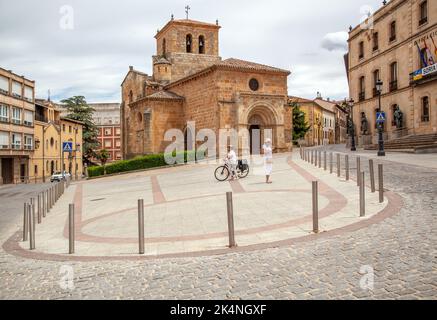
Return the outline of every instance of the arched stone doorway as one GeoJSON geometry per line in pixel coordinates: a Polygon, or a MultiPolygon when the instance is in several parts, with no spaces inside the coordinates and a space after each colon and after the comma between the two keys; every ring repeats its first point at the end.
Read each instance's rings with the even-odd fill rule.
{"type": "Polygon", "coordinates": [[[252,108],[248,115],[248,119],[249,141],[250,154],[259,154],[262,145],[267,138],[271,138],[274,145],[276,141],[276,127],[277,125],[274,113],[266,106],[260,105],[252,108]],[[271,133],[268,131],[271,130],[271,133]]]}

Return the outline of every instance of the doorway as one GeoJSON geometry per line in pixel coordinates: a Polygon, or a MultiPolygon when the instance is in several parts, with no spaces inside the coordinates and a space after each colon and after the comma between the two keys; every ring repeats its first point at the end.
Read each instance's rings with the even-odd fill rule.
{"type": "Polygon", "coordinates": [[[1,175],[3,179],[3,184],[9,184],[13,183],[13,159],[11,158],[2,158],[1,161],[1,175]]]}
{"type": "Polygon", "coordinates": [[[260,125],[251,125],[249,128],[249,136],[250,134],[249,140],[250,154],[260,154],[261,144],[261,129],[260,125]]]}
{"type": "Polygon", "coordinates": [[[20,164],[20,176],[21,182],[25,182],[27,177],[26,176],[26,165],[24,164],[20,164]]]}

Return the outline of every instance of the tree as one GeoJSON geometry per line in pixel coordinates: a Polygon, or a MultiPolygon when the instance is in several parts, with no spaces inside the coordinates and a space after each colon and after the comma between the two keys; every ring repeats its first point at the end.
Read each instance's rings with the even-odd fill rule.
{"type": "Polygon", "coordinates": [[[103,149],[98,152],[97,151],[96,157],[101,163],[104,169],[104,174],[105,172],[105,166],[110,155],[108,150],[104,149],[103,149]]]}
{"type": "Polygon", "coordinates": [[[305,114],[304,112],[300,110],[300,106],[296,103],[295,102],[292,104],[293,112],[293,141],[296,141],[305,137],[306,133],[310,130],[310,126],[308,124],[305,120],[305,114]]]}
{"type": "Polygon", "coordinates": [[[83,158],[85,163],[90,164],[92,159],[97,154],[93,151],[99,147],[99,143],[97,139],[98,134],[98,130],[96,126],[93,121],[92,117],[95,110],[87,104],[85,97],[81,96],[75,96],[70,98],[62,100],[61,103],[64,104],[67,109],[68,113],[67,118],[74,120],[81,121],[83,124],[83,158]]]}

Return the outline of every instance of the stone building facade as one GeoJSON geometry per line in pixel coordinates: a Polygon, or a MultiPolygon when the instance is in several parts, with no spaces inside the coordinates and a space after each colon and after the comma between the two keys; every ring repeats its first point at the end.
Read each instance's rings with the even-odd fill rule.
{"type": "MultiPolygon", "coordinates": [[[[219,136],[219,129],[254,130],[272,129],[274,142],[277,151],[289,151],[292,146],[292,111],[287,102],[287,78],[291,72],[286,70],[237,59],[222,59],[219,55],[219,25],[184,19],[186,20],[172,20],[156,35],[157,53],[153,58],[153,75],[149,76],[130,67],[121,87],[122,93],[121,116],[122,120],[123,152],[124,158],[131,158],[138,155],[158,153],[163,152],[171,142],[164,141],[165,132],[170,129],[178,129],[186,133],[187,122],[195,122],[196,133],[203,129],[211,129],[219,136]]],[[[245,137],[239,137],[241,142],[245,137]]]]}
{"type": "Polygon", "coordinates": [[[437,63],[437,1],[423,0],[391,0],[360,25],[352,29],[349,34],[349,52],[347,58],[350,97],[355,100],[353,117],[357,126],[358,142],[360,146],[377,143],[376,112],[379,106],[379,97],[376,88],[376,82],[379,78],[383,83],[381,98],[381,110],[386,113],[387,120],[383,127],[385,140],[395,139],[407,135],[415,135],[437,133],[437,63]],[[397,127],[394,112],[399,107],[403,114],[402,127],[397,127]],[[359,125],[362,114],[366,117],[368,124],[368,131],[364,132],[359,129],[367,127],[359,125]]]}

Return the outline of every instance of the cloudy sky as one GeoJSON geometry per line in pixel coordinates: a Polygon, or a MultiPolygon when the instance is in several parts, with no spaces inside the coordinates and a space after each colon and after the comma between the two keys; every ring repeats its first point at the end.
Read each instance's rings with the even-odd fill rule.
{"type": "Polygon", "coordinates": [[[163,0],[157,1],[141,0],[16,0],[12,1],[0,0],[0,66],[36,81],[38,98],[46,98],[49,88],[55,101],[74,95],[84,95],[89,102],[99,102],[120,101],[120,85],[131,64],[137,69],[151,74],[151,57],[155,52],[154,36],[158,28],[163,28],[173,12],[177,20],[185,17],[184,6],[191,5],[190,18],[213,23],[218,19],[222,28],[220,32],[220,55],[224,58],[233,57],[284,68],[292,71],[289,81],[289,94],[313,99],[319,90],[325,97],[343,99],[348,91],[343,56],[346,51],[347,30],[349,26],[358,24],[369,8],[377,9],[381,4],[380,0],[186,0],[163,0]]]}

